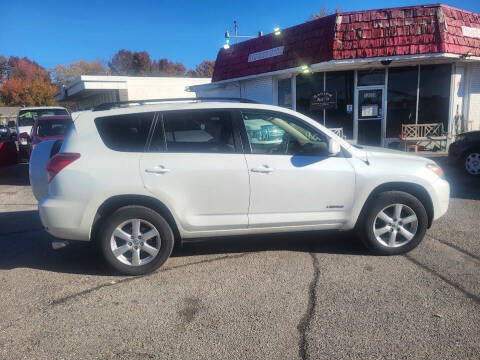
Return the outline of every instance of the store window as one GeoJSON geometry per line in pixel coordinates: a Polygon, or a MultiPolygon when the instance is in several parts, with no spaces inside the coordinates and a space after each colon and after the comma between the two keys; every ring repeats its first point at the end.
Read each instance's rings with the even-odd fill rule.
{"type": "Polygon", "coordinates": [[[328,128],[339,128],[343,129],[343,135],[348,139],[353,139],[353,114],[354,92],[354,71],[339,71],[335,72],[326,72],[326,92],[332,94],[337,100],[325,109],[325,123],[328,128]]]}
{"type": "Polygon", "coordinates": [[[401,133],[402,124],[414,124],[416,117],[416,102],[417,94],[418,72],[418,66],[412,67],[390,68],[388,74],[388,87],[387,100],[388,104],[387,111],[386,138],[398,138],[401,133]]]}
{"type": "Polygon", "coordinates": [[[447,130],[449,113],[450,92],[451,72],[451,64],[442,64],[440,65],[425,65],[420,66],[420,81],[419,98],[418,123],[422,124],[427,123],[444,123],[444,130],[447,130]]]}
{"type": "Polygon", "coordinates": [[[284,79],[279,79],[278,82],[278,106],[284,107],[287,108],[292,109],[292,89],[291,82],[292,84],[291,78],[286,78],[284,79]]]}
{"type": "Polygon", "coordinates": [[[312,118],[322,124],[324,124],[324,114],[323,109],[313,108],[311,106],[311,101],[313,96],[324,90],[324,75],[323,71],[318,73],[298,75],[296,79],[296,110],[301,113],[312,118]]]}
{"type": "Polygon", "coordinates": [[[353,115],[354,81],[354,71],[337,71],[335,72],[304,74],[298,75],[296,81],[296,110],[316,120],[320,123],[330,128],[342,129],[344,136],[348,139],[353,139],[353,115]]]}
{"type": "Polygon", "coordinates": [[[385,71],[386,70],[383,69],[379,70],[364,70],[358,71],[357,75],[358,79],[357,82],[357,86],[363,86],[384,85],[385,83],[385,71]]]}

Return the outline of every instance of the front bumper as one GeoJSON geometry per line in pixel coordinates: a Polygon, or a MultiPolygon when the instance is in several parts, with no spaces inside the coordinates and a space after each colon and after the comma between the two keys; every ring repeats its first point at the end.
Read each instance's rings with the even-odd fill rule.
{"type": "Polygon", "coordinates": [[[439,179],[433,183],[432,187],[433,193],[432,200],[434,213],[433,216],[433,220],[436,220],[442,216],[447,212],[450,198],[450,185],[445,179],[439,179]]]}

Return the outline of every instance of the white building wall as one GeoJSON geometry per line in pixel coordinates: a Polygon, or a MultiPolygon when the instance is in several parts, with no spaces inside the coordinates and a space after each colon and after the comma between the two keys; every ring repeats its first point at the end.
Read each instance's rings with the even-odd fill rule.
{"type": "Polygon", "coordinates": [[[197,97],[233,97],[237,98],[241,97],[240,90],[240,83],[230,83],[225,85],[221,85],[212,89],[199,90],[195,90],[195,93],[192,92],[192,94],[196,94],[197,97]]]}
{"type": "Polygon", "coordinates": [[[187,91],[187,87],[194,85],[198,85],[210,83],[210,79],[204,78],[182,78],[160,77],[159,78],[149,77],[143,78],[133,77],[131,78],[127,78],[128,100],[151,99],[187,97],[195,97],[195,93],[187,91]]]}
{"type": "Polygon", "coordinates": [[[100,104],[114,102],[118,101],[118,90],[107,90],[105,91],[100,91],[93,95],[83,98],[79,99],[75,101],[77,106],[78,110],[88,109],[100,104]]]}
{"type": "Polygon", "coordinates": [[[274,82],[272,76],[265,76],[267,77],[255,78],[257,79],[246,80],[241,82],[241,97],[259,102],[260,103],[274,105],[274,100],[273,96],[274,90],[274,82]]]}
{"type": "Polygon", "coordinates": [[[474,64],[470,64],[468,84],[469,95],[468,110],[468,131],[476,130],[480,130],[480,64],[476,63],[474,64]]]}
{"type": "Polygon", "coordinates": [[[465,131],[466,126],[465,111],[464,98],[465,100],[465,73],[466,69],[465,64],[459,63],[454,64],[454,68],[452,84],[451,109],[451,115],[450,119],[451,123],[448,130],[450,135],[454,136],[454,135],[465,131]]]}

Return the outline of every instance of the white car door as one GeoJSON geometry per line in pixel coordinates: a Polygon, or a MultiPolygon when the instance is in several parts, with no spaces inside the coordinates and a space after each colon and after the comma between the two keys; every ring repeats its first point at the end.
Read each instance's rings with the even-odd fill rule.
{"type": "Polygon", "coordinates": [[[232,112],[217,110],[197,110],[195,111],[173,111],[159,114],[148,149],[142,156],[140,162],[141,175],[146,188],[174,212],[185,232],[189,232],[194,236],[201,235],[200,232],[214,232],[218,230],[239,229],[246,229],[248,225],[249,181],[245,157],[241,149],[240,137],[233,131],[232,112]]]}
{"type": "Polygon", "coordinates": [[[260,110],[245,110],[241,115],[245,128],[250,149],[250,153],[246,155],[250,178],[250,187],[249,228],[291,226],[321,229],[335,227],[345,222],[350,215],[353,202],[355,182],[355,172],[348,160],[341,153],[336,156],[328,156],[328,136],[301,120],[282,113],[260,110]]]}

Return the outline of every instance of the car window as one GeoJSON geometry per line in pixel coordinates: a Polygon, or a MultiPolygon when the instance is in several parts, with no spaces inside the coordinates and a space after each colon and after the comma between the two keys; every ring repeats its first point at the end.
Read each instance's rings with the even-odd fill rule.
{"type": "Polygon", "coordinates": [[[36,131],[36,135],[40,137],[55,136],[60,136],[65,135],[72,124],[72,120],[62,119],[48,119],[43,120],[39,120],[36,131]]]}
{"type": "Polygon", "coordinates": [[[101,138],[105,145],[111,149],[116,151],[129,152],[142,152],[144,151],[154,114],[152,111],[148,113],[141,113],[103,117],[96,118],[95,123],[101,138]]]}
{"type": "Polygon", "coordinates": [[[274,112],[264,111],[242,111],[242,117],[246,130],[252,153],[257,154],[301,155],[320,156],[324,156],[328,155],[328,138],[327,136],[299,120],[288,115],[274,112]]]}
{"type": "Polygon", "coordinates": [[[41,116],[67,115],[69,115],[66,109],[39,109],[35,110],[20,110],[18,117],[18,126],[33,126],[36,119],[41,116]]]}
{"type": "Polygon", "coordinates": [[[183,111],[167,112],[163,114],[163,128],[157,125],[151,141],[149,151],[154,152],[165,151],[165,143],[167,152],[178,152],[182,153],[186,152],[197,153],[233,153],[236,151],[234,143],[233,128],[231,113],[227,111],[198,110],[200,111],[183,111]]]}

